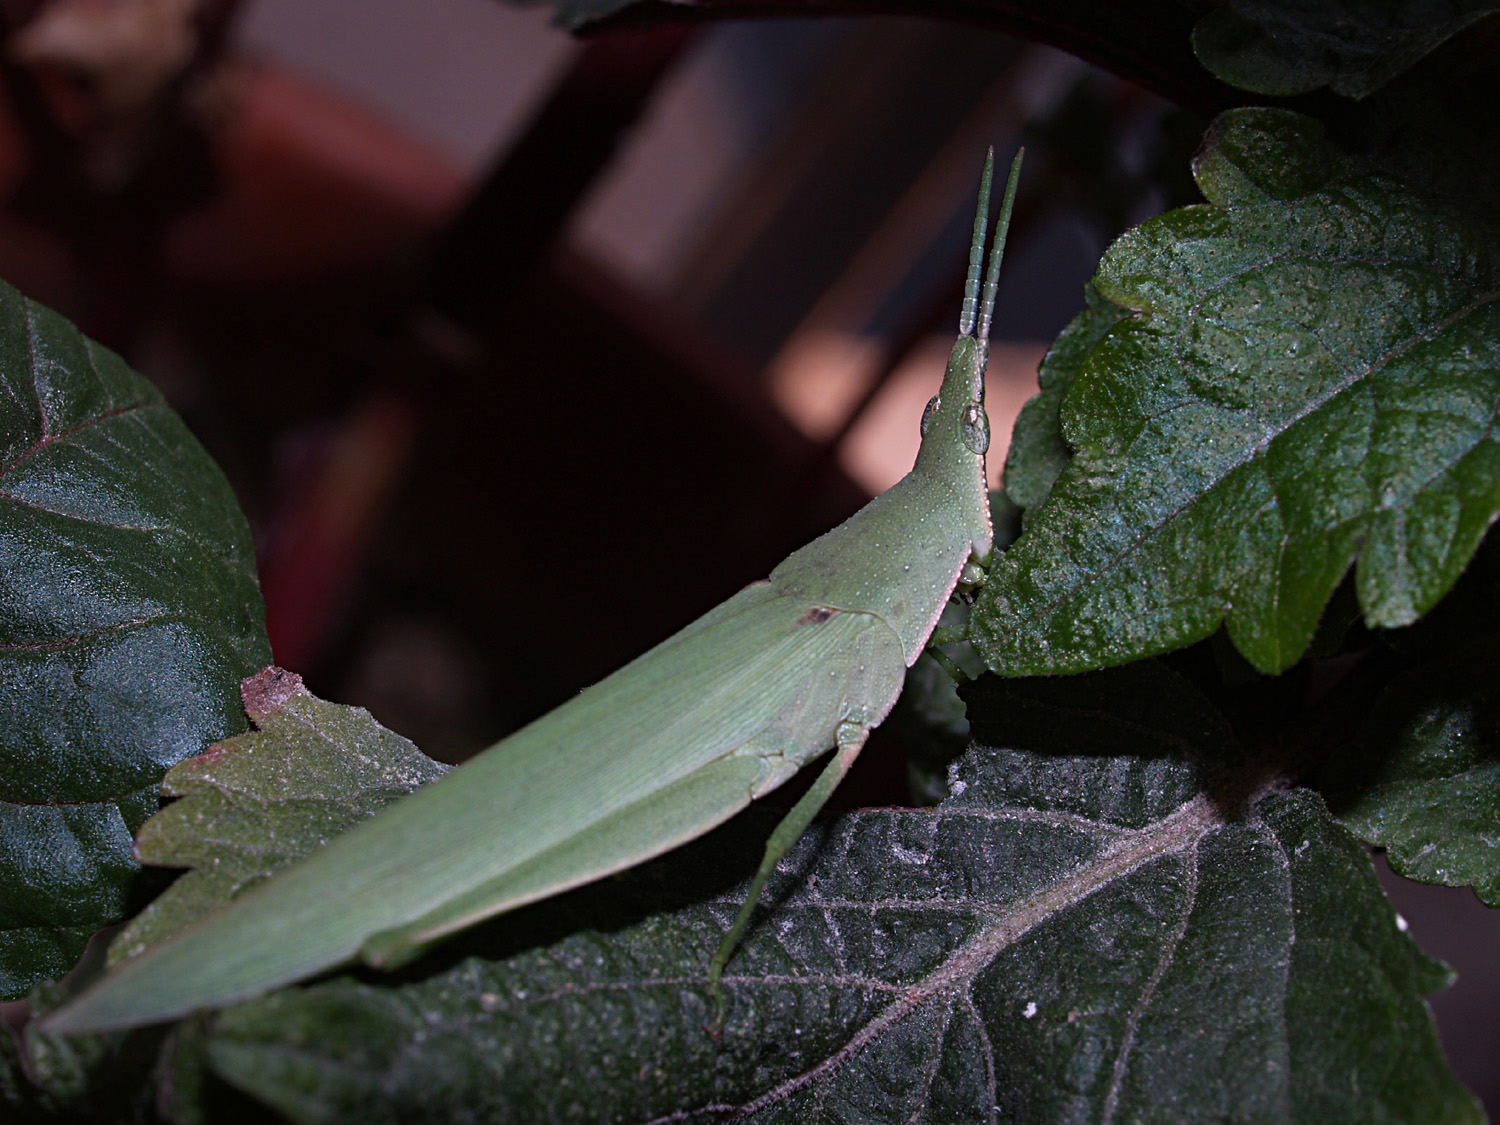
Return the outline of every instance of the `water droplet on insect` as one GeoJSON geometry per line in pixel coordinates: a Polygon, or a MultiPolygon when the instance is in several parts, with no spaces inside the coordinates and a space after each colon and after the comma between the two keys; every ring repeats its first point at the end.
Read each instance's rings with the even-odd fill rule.
{"type": "Polygon", "coordinates": [[[990,435],[987,417],[982,407],[977,403],[971,403],[965,408],[960,424],[961,437],[967,449],[975,455],[982,455],[987,452],[990,442],[990,435]]]}

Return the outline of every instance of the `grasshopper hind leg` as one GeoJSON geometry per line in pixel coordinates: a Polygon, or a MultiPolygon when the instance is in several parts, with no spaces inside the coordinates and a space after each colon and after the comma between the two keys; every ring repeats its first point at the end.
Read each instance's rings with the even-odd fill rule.
{"type": "Polygon", "coordinates": [[[871,726],[847,720],[838,728],[834,754],[812,785],[783,818],[769,836],[763,858],[740,910],[713,957],[708,976],[708,984],[714,1000],[715,1014],[711,1027],[716,1033],[723,1028],[726,1016],[726,1002],[721,975],[748,927],[766,883],[780,861],[811,824],[851,767],[870,734],[871,726]]]}

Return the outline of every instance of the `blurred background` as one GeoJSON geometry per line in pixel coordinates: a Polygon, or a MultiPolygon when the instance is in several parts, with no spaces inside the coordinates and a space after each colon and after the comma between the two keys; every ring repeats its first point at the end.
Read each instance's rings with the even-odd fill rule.
{"type": "Polygon", "coordinates": [[[1004,165],[1022,141],[1031,146],[1002,281],[990,374],[991,478],[998,483],[1012,419],[1035,389],[1039,356],[1076,311],[1101,250],[1125,227],[1196,196],[1186,166],[1204,122],[1063,52],[953,23],[892,18],[744,21],[575,38],[549,25],[547,10],[476,0],[0,0],[8,22],[0,74],[0,276],[68,315],[157,383],[226,470],[255,527],[275,657],[329,697],[359,703],[439,757],[459,757],[543,711],[691,620],[902,476],[916,452],[920,411],[938,382],[955,330],[978,171],[989,144],[1004,165]]]}
{"type": "MultiPolygon", "coordinates": [[[[161,387],[228,474],[255,528],[275,657],[329,699],[362,705],[434,756],[456,761],[546,710],[690,621],[899,478],[912,464],[921,408],[936,387],[954,333],[977,174],[987,145],[1005,162],[1022,142],[1029,151],[1001,285],[988,391],[997,482],[1013,417],[1036,388],[1037,360],[1083,302],[1082,287],[1111,239],[1148,216],[1197,200],[1187,164],[1207,119],[1059,51],[968,26],[903,18],[768,20],[623,31],[580,41],[548,25],[548,11],[474,0],[0,0],[0,275],[112,346],[161,387]]],[[[1492,1107],[1500,1104],[1494,1037],[1500,923],[1467,892],[1417,887],[1385,875],[1422,946],[1458,966],[1465,981],[1433,1001],[1456,1067],[1492,1107]]],[[[885,730],[842,795],[845,804],[904,801],[904,776],[885,730]]]]}

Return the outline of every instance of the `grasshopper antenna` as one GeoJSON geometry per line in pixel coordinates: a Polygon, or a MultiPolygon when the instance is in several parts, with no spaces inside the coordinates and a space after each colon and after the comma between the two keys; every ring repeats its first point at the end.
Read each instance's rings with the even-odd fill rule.
{"type": "Polygon", "coordinates": [[[974,331],[979,304],[981,271],[983,267],[984,249],[994,164],[994,151],[992,146],[988,152],[981,178],[964,295],[961,310],[959,329],[959,336],[971,335],[974,331]]]}
{"type": "MultiPolygon", "coordinates": [[[[978,340],[987,344],[991,328],[998,284],[998,278],[1017,190],[1021,167],[1025,151],[1023,146],[1018,151],[1012,163],[1000,214],[996,223],[994,244],[990,252],[990,258],[979,309],[978,340]]],[[[967,316],[971,298],[969,294],[977,282],[977,256],[983,231],[977,233],[971,257],[968,287],[966,288],[965,311],[967,316]]],[[[993,162],[993,148],[986,164],[981,197],[981,217],[987,211],[988,193],[993,162]]]]}

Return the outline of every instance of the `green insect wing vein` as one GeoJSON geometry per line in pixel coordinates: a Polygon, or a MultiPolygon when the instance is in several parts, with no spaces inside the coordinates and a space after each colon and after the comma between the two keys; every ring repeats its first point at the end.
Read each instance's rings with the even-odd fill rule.
{"type": "Polygon", "coordinates": [[[175,1018],[198,1008],[228,1004],[354,960],[366,951],[379,963],[398,963],[407,950],[478,920],[640,863],[709,830],[785,779],[832,744],[842,699],[872,700],[874,707],[859,719],[874,724],[889,710],[901,688],[899,641],[883,623],[869,614],[836,612],[780,594],[769,583],[757,583],[589,690],[216,912],[123,965],[47,1020],[49,1031],[103,1030],[175,1018]]]}

